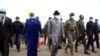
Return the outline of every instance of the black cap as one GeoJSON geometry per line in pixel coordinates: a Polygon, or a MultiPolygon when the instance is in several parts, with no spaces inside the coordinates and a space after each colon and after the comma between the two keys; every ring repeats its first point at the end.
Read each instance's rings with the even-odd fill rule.
{"type": "Polygon", "coordinates": [[[84,17],[81,13],[79,16],[79,18],[84,17]]]}
{"type": "Polygon", "coordinates": [[[17,15],[15,19],[19,19],[19,17],[17,15]]]}
{"type": "Polygon", "coordinates": [[[75,14],[74,13],[70,13],[69,16],[74,16],[75,14]]]}
{"type": "Polygon", "coordinates": [[[79,15],[79,19],[80,18],[84,15],[79,15]]]}
{"type": "Polygon", "coordinates": [[[55,10],[53,14],[54,15],[59,15],[61,13],[57,10],[55,10]]]}
{"type": "Polygon", "coordinates": [[[93,19],[92,15],[89,19],[93,19]]]}
{"type": "Polygon", "coordinates": [[[98,19],[95,19],[95,21],[98,21],[98,19]]]}
{"type": "Polygon", "coordinates": [[[49,20],[53,18],[51,17],[49,17],[49,20]]]}

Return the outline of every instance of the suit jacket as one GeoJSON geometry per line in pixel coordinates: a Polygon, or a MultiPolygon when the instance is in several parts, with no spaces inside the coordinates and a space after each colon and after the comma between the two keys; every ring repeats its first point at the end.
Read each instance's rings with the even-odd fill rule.
{"type": "Polygon", "coordinates": [[[9,40],[12,35],[13,35],[12,26],[12,20],[10,18],[6,17],[5,16],[5,20],[3,25],[0,25],[0,40],[9,40]]]}
{"type": "Polygon", "coordinates": [[[84,35],[85,33],[85,29],[84,22],[80,20],[76,22],[78,23],[77,24],[78,34],[84,35]]]}
{"type": "Polygon", "coordinates": [[[95,26],[94,22],[90,21],[86,24],[86,31],[88,35],[93,35],[95,30],[95,26]]]}
{"type": "Polygon", "coordinates": [[[94,30],[95,28],[94,33],[97,34],[98,33],[98,29],[99,29],[98,23],[95,22],[95,26],[94,30]]]}

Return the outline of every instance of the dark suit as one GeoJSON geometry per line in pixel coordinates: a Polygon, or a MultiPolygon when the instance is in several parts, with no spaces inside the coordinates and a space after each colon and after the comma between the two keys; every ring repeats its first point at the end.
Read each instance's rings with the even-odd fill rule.
{"type": "Polygon", "coordinates": [[[90,45],[92,46],[92,52],[96,51],[94,49],[94,47],[93,38],[95,26],[94,22],[90,21],[89,21],[86,26],[86,30],[88,38],[87,47],[88,50],[90,45]]]}
{"type": "Polygon", "coordinates": [[[77,21],[77,23],[78,35],[80,35],[82,36],[78,36],[77,40],[76,41],[75,48],[77,52],[77,50],[78,42],[81,41],[82,41],[82,43],[84,46],[84,52],[87,52],[86,48],[86,44],[85,35],[85,31],[84,22],[82,20],[78,20],[80,21],[77,21]]]}
{"type": "Polygon", "coordinates": [[[3,56],[9,56],[9,40],[12,38],[9,38],[13,35],[12,32],[12,20],[10,18],[6,17],[5,18],[4,24],[0,24],[0,51],[2,55],[3,56]]]}
{"type": "Polygon", "coordinates": [[[97,48],[99,48],[99,40],[98,29],[99,28],[98,23],[95,22],[95,29],[94,33],[95,37],[94,41],[96,41],[97,48]]]}

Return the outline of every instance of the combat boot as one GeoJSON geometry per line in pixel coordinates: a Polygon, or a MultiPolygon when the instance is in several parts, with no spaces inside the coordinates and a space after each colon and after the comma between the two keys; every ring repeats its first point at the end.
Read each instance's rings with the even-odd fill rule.
{"type": "Polygon", "coordinates": [[[71,52],[71,56],[74,56],[74,54],[75,53],[71,52]]]}
{"type": "Polygon", "coordinates": [[[65,53],[68,53],[68,50],[67,49],[69,48],[65,47],[64,51],[65,49],[65,53]]]}

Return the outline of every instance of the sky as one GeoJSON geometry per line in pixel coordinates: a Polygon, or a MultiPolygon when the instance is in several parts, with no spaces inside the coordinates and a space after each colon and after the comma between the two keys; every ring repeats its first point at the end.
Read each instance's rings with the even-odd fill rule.
{"type": "MultiPolygon", "coordinates": [[[[68,19],[69,19],[69,13],[74,12],[75,14],[75,20],[78,20],[79,19],[79,15],[81,14],[84,15],[85,19],[84,18],[85,23],[86,25],[86,23],[89,19],[90,16],[93,16],[94,20],[97,18],[98,20],[100,17],[100,0],[0,0],[0,8],[4,8],[7,12],[7,16],[9,17],[14,21],[16,16],[19,16],[21,21],[24,22],[25,22],[28,17],[29,19],[28,12],[29,10],[33,10],[35,14],[35,16],[39,16],[42,26],[42,29],[44,25],[47,21],[49,16],[53,17],[53,14],[55,10],[58,10],[60,12],[63,19],[63,23],[64,22],[68,19]]],[[[100,21],[99,22],[100,24],[100,21]]]]}

